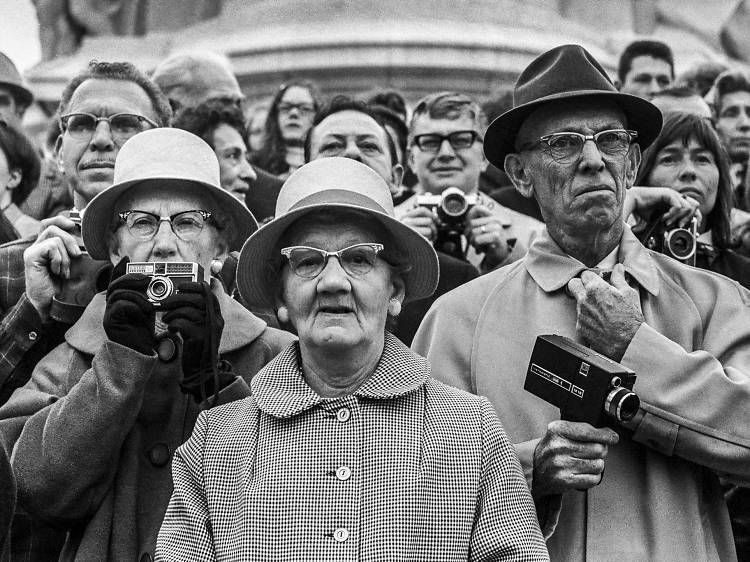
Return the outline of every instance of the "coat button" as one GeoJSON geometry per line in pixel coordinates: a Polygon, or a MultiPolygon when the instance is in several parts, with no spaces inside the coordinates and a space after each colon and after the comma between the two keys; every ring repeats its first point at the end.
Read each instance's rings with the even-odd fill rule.
{"type": "Polygon", "coordinates": [[[337,411],[336,417],[339,422],[343,423],[347,422],[350,418],[351,416],[351,412],[349,408],[343,407],[337,411]]]}
{"type": "Polygon", "coordinates": [[[148,553],[143,553],[140,558],[139,562],[153,562],[153,560],[152,556],[148,553]]]}
{"type": "Polygon", "coordinates": [[[156,443],[148,452],[148,457],[151,464],[157,467],[162,467],[168,464],[171,458],[171,454],[168,445],[165,443],[156,443]]]}
{"type": "Polygon", "coordinates": [[[335,530],[333,535],[335,540],[338,542],[344,542],[348,539],[349,535],[349,534],[348,530],[344,528],[340,528],[340,529],[335,530]]]}
{"type": "Polygon", "coordinates": [[[350,468],[346,466],[341,466],[336,471],[336,476],[340,481],[344,481],[348,480],[351,476],[352,472],[350,468]]]}

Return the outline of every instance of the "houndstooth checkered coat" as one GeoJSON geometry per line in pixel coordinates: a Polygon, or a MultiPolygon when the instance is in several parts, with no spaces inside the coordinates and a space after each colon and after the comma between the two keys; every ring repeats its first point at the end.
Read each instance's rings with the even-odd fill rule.
{"type": "Polygon", "coordinates": [[[318,560],[549,560],[532,501],[517,458],[488,400],[443,385],[430,378],[428,363],[387,334],[384,352],[374,374],[351,396],[324,400],[305,384],[300,368],[298,343],[292,344],[252,379],[253,397],[202,413],[189,440],[176,453],[173,462],[174,491],[157,543],[157,560],[318,560]]]}

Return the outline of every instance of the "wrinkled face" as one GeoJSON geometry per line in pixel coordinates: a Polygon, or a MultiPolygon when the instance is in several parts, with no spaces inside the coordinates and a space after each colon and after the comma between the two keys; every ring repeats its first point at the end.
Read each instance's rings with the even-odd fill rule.
{"type": "Polygon", "coordinates": [[[717,197],[719,181],[719,170],[714,154],[692,137],[686,145],[679,139],[667,145],[659,151],[656,157],[654,166],[647,179],[649,186],[669,187],[681,193],[696,199],[699,203],[702,216],[706,218],[713,209],[717,197]]]}
{"type": "MultiPolygon", "coordinates": [[[[284,265],[281,276],[282,286],[279,304],[288,307],[290,321],[295,327],[303,347],[329,350],[358,348],[365,349],[383,344],[388,304],[391,298],[403,294],[403,284],[400,277],[394,275],[390,266],[378,256],[372,270],[359,277],[352,276],[344,270],[336,257],[330,257],[323,271],[312,279],[301,278],[291,271],[288,263],[284,265]]],[[[337,251],[359,243],[381,242],[375,232],[362,221],[342,213],[335,224],[318,224],[313,217],[301,219],[290,228],[284,238],[284,246],[304,245],[331,251],[337,251]]]]}
{"type": "Polygon", "coordinates": [[[279,104],[278,121],[282,136],[286,142],[300,143],[303,142],[312,124],[315,112],[315,106],[313,98],[310,92],[305,88],[298,86],[291,86],[286,91],[282,97],[279,104]]]}
{"type": "Polygon", "coordinates": [[[246,144],[238,130],[228,124],[222,123],[213,131],[213,141],[214,151],[219,162],[221,187],[244,203],[245,194],[249,189],[251,182],[257,178],[255,172],[248,162],[246,144]]]}
{"type": "Polygon", "coordinates": [[[420,184],[428,193],[439,194],[449,187],[456,187],[467,193],[474,193],[478,188],[480,175],[486,164],[481,140],[483,131],[477,130],[475,120],[469,115],[463,114],[457,119],[433,119],[424,113],[415,119],[412,126],[412,137],[427,134],[437,134],[445,136],[458,131],[475,131],[479,136],[475,142],[467,148],[454,149],[446,138],[436,153],[423,151],[413,142],[409,152],[409,162],[412,169],[417,176],[420,184]]]}
{"type": "Polygon", "coordinates": [[[588,101],[585,105],[559,102],[544,105],[528,117],[518,133],[518,146],[530,148],[521,152],[524,169],[550,232],[561,230],[577,237],[587,232],[609,230],[617,221],[621,222],[625,192],[632,184],[641,158],[638,145],[631,144],[624,154],[615,156],[604,155],[593,141],[588,140],[584,143],[580,157],[558,163],[538,141],[541,136],[561,132],[576,132],[587,135],[613,129],[627,129],[624,115],[614,104],[598,101],[588,101]]]}
{"type": "Polygon", "coordinates": [[[717,129],[727,149],[731,152],[750,152],[750,92],[738,91],[723,95],[717,121],[717,129]]]}
{"type": "Polygon", "coordinates": [[[374,170],[389,184],[393,183],[391,159],[385,130],[371,117],[358,111],[346,110],[332,114],[319,123],[312,131],[312,136],[310,142],[310,161],[318,158],[335,156],[346,157],[363,163],[374,170]]]}
{"type": "Polygon", "coordinates": [[[672,72],[669,63],[662,59],[652,57],[648,55],[634,57],[631,62],[631,67],[625,78],[621,87],[621,92],[631,94],[646,99],[650,99],[654,94],[671,86],[672,80],[672,72]]]}
{"type": "Polygon", "coordinates": [[[17,123],[20,116],[19,107],[16,102],[15,98],[11,89],[5,86],[0,84],[0,119],[8,123],[17,123]]]}
{"type": "MultiPolygon", "coordinates": [[[[190,240],[182,240],[175,234],[167,221],[160,222],[157,233],[151,238],[146,240],[137,238],[121,220],[117,219],[118,226],[110,243],[110,256],[113,263],[117,263],[121,258],[128,256],[131,262],[165,261],[170,262],[195,262],[202,266],[206,275],[210,272],[211,261],[216,258],[224,258],[227,253],[227,245],[212,219],[207,220],[198,236],[190,240]]],[[[159,185],[157,190],[147,182],[132,188],[120,198],[115,206],[116,213],[134,210],[143,211],[165,217],[170,217],[178,213],[193,210],[203,210],[214,213],[216,209],[212,199],[205,194],[200,187],[192,185],[159,185]]]]}
{"type": "MultiPolygon", "coordinates": [[[[108,122],[100,121],[89,139],[74,139],[67,130],[60,136],[58,156],[62,161],[64,172],[78,198],[84,206],[96,195],[113,183],[114,167],[115,160],[123,141],[114,141],[108,122]]],[[[119,113],[129,113],[144,116],[156,122],[157,118],[147,94],[140,86],[131,81],[111,79],[90,79],[85,81],[75,90],[65,111],[67,114],[81,112],[106,117],[119,113]]]]}

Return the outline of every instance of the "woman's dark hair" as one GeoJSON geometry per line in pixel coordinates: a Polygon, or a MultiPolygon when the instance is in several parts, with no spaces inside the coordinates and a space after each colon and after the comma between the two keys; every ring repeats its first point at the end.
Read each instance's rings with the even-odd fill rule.
{"type": "Polygon", "coordinates": [[[313,100],[314,111],[317,112],[320,106],[320,97],[315,86],[312,82],[301,80],[296,80],[282,84],[272,100],[265,123],[265,140],[264,145],[252,158],[252,162],[269,173],[277,175],[287,172],[289,168],[286,159],[286,146],[278,122],[279,106],[285,93],[292,87],[299,87],[308,90],[313,100]]]}
{"type": "Polygon", "coordinates": [[[648,179],[655,166],[658,153],[666,146],[679,139],[686,147],[691,139],[695,139],[698,143],[713,154],[719,173],[719,178],[716,202],[706,218],[706,226],[711,229],[713,244],[716,248],[725,249],[732,247],[730,213],[733,206],[733,197],[731,184],[730,163],[728,155],[712,124],[705,118],[690,113],[675,112],[666,114],[663,127],[659,136],[644,153],[636,181],[636,185],[648,185],[648,179]]]}
{"type": "Polygon", "coordinates": [[[14,204],[21,204],[38,184],[41,166],[40,158],[33,144],[24,133],[10,124],[0,121],[0,147],[6,158],[9,170],[18,170],[22,176],[20,183],[11,191],[11,199],[14,204]]]}
{"type": "Polygon", "coordinates": [[[222,98],[207,100],[195,107],[189,107],[180,112],[173,123],[173,127],[186,130],[200,137],[214,149],[214,132],[220,125],[225,124],[237,130],[247,146],[247,131],[242,111],[233,101],[222,98]]]}

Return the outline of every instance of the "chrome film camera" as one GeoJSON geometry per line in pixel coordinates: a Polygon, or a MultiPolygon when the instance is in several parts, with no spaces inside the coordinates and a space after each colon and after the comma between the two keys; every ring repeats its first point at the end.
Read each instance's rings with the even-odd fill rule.
{"type": "Polygon", "coordinates": [[[467,194],[455,187],[449,187],[440,194],[423,194],[415,196],[417,205],[428,208],[435,214],[437,221],[437,235],[434,245],[434,249],[461,259],[465,258],[465,251],[462,239],[463,233],[466,227],[466,216],[470,209],[478,203],[476,194],[467,194]]]}
{"type": "Polygon", "coordinates": [[[669,256],[677,260],[692,266],[696,265],[698,231],[697,226],[697,218],[694,217],[687,227],[668,229],[661,220],[649,225],[639,238],[647,248],[669,256]]]}
{"type": "Polygon", "coordinates": [[[179,287],[185,283],[202,281],[204,277],[203,269],[199,264],[191,262],[132,262],[127,264],[126,273],[139,273],[152,277],[146,289],[146,297],[157,309],[163,300],[170,296],[179,292],[179,287]]]}
{"type": "Polygon", "coordinates": [[[627,368],[566,337],[555,335],[542,335],[537,338],[528,367],[524,389],[560,408],[562,420],[588,423],[596,427],[606,426],[614,422],[627,422],[635,416],[640,406],[640,400],[632,390],[636,379],[635,373],[627,368]]]}

